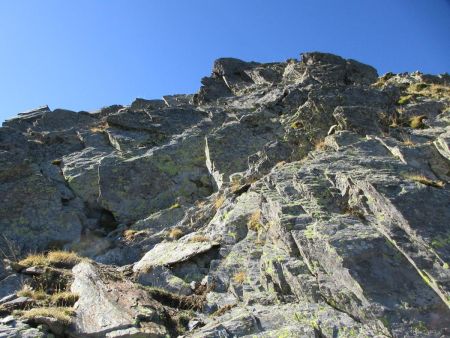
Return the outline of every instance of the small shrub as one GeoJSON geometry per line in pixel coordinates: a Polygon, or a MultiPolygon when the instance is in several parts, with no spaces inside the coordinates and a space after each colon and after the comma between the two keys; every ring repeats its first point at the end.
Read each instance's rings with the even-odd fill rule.
{"type": "Polygon", "coordinates": [[[224,203],[225,201],[225,197],[222,195],[217,198],[216,199],[214,203],[214,206],[216,210],[220,209],[224,203]]]}
{"type": "Polygon", "coordinates": [[[169,233],[168,236],[170,239],[175,240],[179,239],[180,238],[184,235],[184,232],[179,228],[172,228],[169,233]]]}
{"type": "Polygon", "coordinates": [[[54,159],[56,160],[52,160],[51,163],[53,165],[60,166],[62,162],[62,160],[60,159],[54,159]]]}
{"type": "Polygon", "coordinates": [[[67,268],[71,268],[81,262],[82,258],[75,253],[76,252],[62,251],[52,251],[47,254],[47,260],[49,264],[54,266],[56,267],[67,268]]]}
{"type": "Polygon", "coordinates": [[[239,271],[241,272],[236,272],[233,276],[233,281],[238,284],[243,284],[245,281],[247,276],[246,275],[245,271],[239,271]]]}
{"type": "Polygon", "coordinates": [[[71,322],[71,317],[74,313],[73,309],[62,307],[42,307],[40,308],[35,308],[22,312],[22,318],[27,319],[34,319],[38,317],[48,317],[57,319],[60,322],[65,325],[69,325],[71,322]]]}
{"type": "Polygon", "coordinates": [[[292,122],[290,126],[291,126],[292,129],[298,129],[302,127],[303,126],[301,122],[299,121],[296,121],[292,122]]]}
{"type": "Polygon", "coordinates": [[[410,118],[409,122],[409,126],[414,129],[422,129],[426,127],[426,126],[423,122],[424,119],[428,119],[426,115],[421,115],[419,116],[414,116],[410,118]]]}
{"type": "Polygon", "coordinates": [[[60,292],[52,294],[50,298],[51,303],[56,306],[70,307],[72,306],[78,301],[79,297],[78,295],[68,291],[63,291],[65,292],[60,292]]]}
{"type": "Polygon", "coordinates": [[[445,186],[445,182],[438,180],[434,180],[430,179],[424,175],[420,174],[409,174],[405,177],[416,182],[418,182],[425,185],[431,186],[437,188],[442,188],[445,186]]]}

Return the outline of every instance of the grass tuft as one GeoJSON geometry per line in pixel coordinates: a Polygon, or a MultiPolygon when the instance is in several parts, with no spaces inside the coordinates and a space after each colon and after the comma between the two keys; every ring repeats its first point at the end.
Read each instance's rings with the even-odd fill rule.
{"type": "Polygon", "coordinates": [[[49,264],[56,267],[67,268],[71,268],[81,262],[82,258],[79,256],[74,252],[65,251],[61,251],[57,250],[59,251],[52,251],[47,254],[47,260],[49,264]]]}
{"type": "Polygon", "coordinates": [[[437,188],[442,188],[445,186],[445,182],[438,180],[433,180],[429,178],[424,175],[420,174],[409,174],[405,177],[413,181],[418,182],[422,184],[437,188]]]}
{"type": "Polygon", "coordinates": [[[413,97],[412,95],[408,95],[404,96],[401,96],[397,102],[397,105],[403,106],[401,105],[406,105],[411,102],[411,101],[413,97]]]}
{"type": "Polygon", "coordinates": [[[17,296],[21,297],[25,297],[30,298],[34,300],[45,300],[49,297],[48,296],[43,290],[33,290],[30,286],[26,285],[24,285],[22,289],[17,292],[17,296]]]}
{"type": "Polygon", "coordinates": [[[133,240],[135,236],[135,235],[140,231],[132,229],[128,229],[123,232],[123,236],[126,241],[128,241],[128,242],[133,240]]]}
{"type": "Polygon", "coordinates": [[[296,121],[292,122],[290,126],[291,126],[292,129],[298,129],[302,127],[303,126],[301,122],[299,121],[296,121]]]}
{"type": "Polygon", "coordinates": [[[203,235],[196,235],[189,239],[189,242],[207,242],[211,240],[207,237],[203,235]]]}
{"type": "Polygon", "coordinates": [[[83,259],[73,252],[63,251],[57,250],[59,251],[50,251],[47,255],[43,254],[31,254],[17,263],[22,266],[26,267],[39,266],[51,266],[63,268],[71,268],[77,264],[83,259]]]}
{"type": "Polygon", "coordinates": [[[90,128],[90,131],[94,133],[101,133],[105,131],[109,126],[107,122],[105,121],[104,121],[90,128]]]}
{"type": "Polygon", "coordinates": [[[224,203],[225,202],[225,198],[222,194],[221,196],[217,197],[215,201],[214,202],[214,206],[216,210],[220,209],[224,203]]]}
{"type": "Polygon", "coordinates": [[[245,281],[247,277],[245,271],[239,271],[241,272],[236,272],[233,276],[233,281],[238,284],[243,284],[245,281]]]}
{"type": "Polygon", "coordinates": [[[414,129],[422,129],[426,127],[426,126],[423,122],[424,119],[428,119],[426,115],[418,115],[410,118],[409,122],[409,126],[414,129]]]}
{"type": "Polygon", "coordinates": [[[65,325],[69,325],[72,320],[71,316],[75,313],[72,309],[63,307],[43,307],[41,308],[35,308],[22,312],[22,318],[27,319],[34,319],[38,317],[48,317],[57,319],[60,322],[65,325]]]}
{"type": "Polygon", "coordinates": [[[170,239],[175,240],[179,239],[180,238],[184,235],[184,232],[179,228],[172,228],[169,233],[168,236],[170,239]]]}
{"type": "Polygon", "coordinates": [[[218,317],[228,312],[233,308],[237,306],[237,304],[228,304],[219,308],[214,312],[211,315],[211,316],[216,317],[218,317]]]}
{"type": "Polygon", "coordinates": [[[181,208],[181,205],[179,203],[175,203],[169,207],[169,210],[180,208],[181,208]]]}
{"type": "Polygon", "coordinates": [[[57,306],[70,307],[72,306],[78,301],[79,297],[78,295],[68,291],[63,291],[65,292],[59,292],[51,295],[50,300],[53,305],[57,306]]]}
{"type": "Polygon", "coordinates": [[[261,211],[258,209],[250,215],[250,216],[247,223],[248,229],[255,231],[259,231],[263,226],[260,220],[261,220],[261,211]]]}
{"type": "Polygon", "coordinates": [[[19,261],[19,265],[27,267],[38,266],[47,266],[48,262],[46,256],[43,254],[30,254],[25,258],[19,261]]]}
{"type": "Polygon", "coordinates": [[[318,151],[322,151],[326,149],[327,147],[327,146],[324,140],[319,140],[315,142],[314,147],[315,145],[315,150],[318,151]]]}

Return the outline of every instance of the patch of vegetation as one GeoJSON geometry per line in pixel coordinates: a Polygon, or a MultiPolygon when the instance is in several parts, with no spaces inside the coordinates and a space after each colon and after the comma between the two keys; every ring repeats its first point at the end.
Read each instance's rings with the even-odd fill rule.
{"type": "Polygon", "coordinates": [[[220,209],[224,203],[225,202],[225,198],[222,194],[221,196],[217,197],[215,201],[214,202],[214,206],[216,210],[220,209]]]}
{"type": "Polygon", "coordinates": [[[437,100],[450,100],[450,86],[446,85],[435,84],[421,83],[416,83],[411,85],[407,88],[407,92],[412,95],[422,96],[431,98],[437,100]]]}
{"type": "Polygon", "coordinates": [[[173,240],[177,240],[183,236],[184,234],[183,230],[179,229],[181,228],[174,227],[176,228],[172,228],[169,232],[168,237],[173,240]]]}
{"type": "Polygon", "coordinates": [[[426,126],[423,122],[424,119],[428,119],[426,115],[419,115],[417,116],[412,116],[409,121],[409,126],[414,129],[422,129],[426,128],[426,126]]]}
{"type": "Polygon", "coordinates": [[[406,105],[412,101],[413,97],[412,95],[404,95],[406,96],[401,96],[397,102],[398,103],[396,104],[401,106],[406,105]]]}
{"type": "Polygon", "coordinates": [[[61,307],[43,307],[39,308],[35,308],[21,312],[21,318],[31,320],[35,319],[39,317],[48,317],[57,319],[61,323],[65,325],[69,325],[71,323],[74,312],[71,308],[61,307]]]}
{"type": "Polygon", "coordinates": [[[105,121],[103,121],[90,128],[90,131],[94,133],[101,133],[105,131],[105,130],[109,128],[109,126],[107,122],[105,121]]]}
{"type": "Polygon", "coordinates": [[[314,145],[316,151],[324,151],[327,147],[327,146],[324,140],[319,140],[315,142],[314,145]]]}
{"type": "Polygon", "coordinates": [[[18,264],[25,267],[40,266],[47,266],[48,264],[47,257],[43,254],[30,254],[25,258],[19,261],[18,264]]]}
{"type": "Polygon", "coordinates": [[[48,296],[44,290],[34,290],[28,285],[24,285],[21,290],[17,292],[17,296],[30,298],[34,300],[41,301],[47,300],[49,296],[48,296]]]}
{"type": "Polygon", "coordinates": [[[169,210],[178,209],[176,208],[181,208],[181,206],[178,202],[176,203],[175,203],[169,207],[169,210]]]}
{"type": "Polygon", "coordinates": [[[60,166],[62,162],[62,160],[60,159],[54,159],[56,160],[52,160],[51,163],[53,165],[60,166]]]}
{"type": "Polygon", "coordinates": [[[235,304],[228,304],[223,306],[219,308],[214,312],[211,315],[211,316],[216,317],[218,317],[224,314],[229,311],[233,308],[237,306],[237,304],[233,303],[235,304]]]}
{"type": "Polygon", "coordinates": [[[250,216],[247,223],[248,229],[259,232],[262,228],[264,228],[261,222],[261,212],[258,208],[258,210],[254,211],[250,216]]]}
{"type": "Polygon", "coordinates": [[[148,291],[152,297],[154,299],[164,305],[174,308],[185,310],[190,310],[201,311],[206,303],[206,294],[208,290],[203,294],[199,295],[195,295],[185,296],[179,295],[172,293],[160,288],[152,287],[144,287],[144,289],[148,291]]]}
{"type": "Polygon", "coordinates": [[[431,243],[432,247],[436,249],[440,249],[450,245],[450,234],[447,234],[443,236],[439,236],[433,239],[431,243]]]}
{"type": "Polygon", "coordinates": [[[403,135],[402,138],[403,142],[402,140],[403,145],[410,147],[415,145],[415,144],[408,135],[403,135]]]}
{"type": "Polygon", "coordinates": [[[31,254],[26,257],[18,262],[18,264],[25,267],[40,266],[51,266],[65,268],[71,268],[80,262],[83,259],[73,252],[63,251],[56,250],[58,251],[51,251],[45,255],[46,254],[31,254]]]}
{"type": "Polygon", "coordinates": [[[299,121],[295,121],[293,122],[292,122],[290,126],[291,126],[292,129],[298,129],[303,127],[303,124],[299,121]]]}
{"type": "Polygon", "coordinates": [[[246,272],[244,271],[239,271],[234,274],[232,279],[235,283],[239,284],[243,284],[245,281],[247,277],[246,272]]]}
{"type": "Polygon", "coordinates": [[[189,239],[189,242],[207,242],[211,240],[207,237],[203,235],[196,235],[189,239]]]}
{"type": "Polygon", "coordinates": [[[49,264],[49,265],[62,268],[71,268],[73,267],[82,261],[82,258],[79,256],[74,252],[65,251],[61,251],[57,250],[59,251],[52,251],[47,254],[47,260],[49,264]]]}
{"type": "Polygon", "coordinates": [[[442,188],[445,186],[445,182],[438,180],[433,180],[429,178],[424,175],[420,174],[408,174],[404,177],[413,181],[429,186],[437,188],[442,188]]]}
{"type": "Polygon", "coordinates": [[[132,241],[137,233],[140,231],[132,229],[128,229],[123,232],[123,238],[127,241],[132,241]]]}
{"type": "Polygon", "coordinates": [[[72,306],[78,301],[79,297],[78,295],[68,291],[64,291],[62,292],[58,292],[51,295],[50,300],[51,304],[52,304],[56,306],[68,307],[72,306]]]}

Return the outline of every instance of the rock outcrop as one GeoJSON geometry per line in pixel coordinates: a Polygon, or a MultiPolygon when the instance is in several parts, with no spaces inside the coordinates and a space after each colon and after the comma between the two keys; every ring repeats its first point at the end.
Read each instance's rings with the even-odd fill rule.
{"type": "MultiPolygon", "coordinates": [[[[42,107],[6,121],[0,129],[0,250],[8,259],[0,268],[0,334],[9,337],[168,337],[445,337],[450,333],[450,76],[418,73],[387,74],[379,78],[375,68],[334,55],[316,52],[303,54],[300,60],[266,64],[225,58],[215,61],[211,76],[202,79],[202,86],[196,95],[171,95],[159,100],[136,99],[130,106],[109,106],[95,112],[78,112],[42,107]],[[49,311],[33,319],[27,308],[49,305],[30,294],[23,305],[17,305],[22,284],[35,285],[35,275],[47,276],[48,271],[65,275],[64,287],[78,296],[73,311],[55,319],[49,311]],[[53,262],[53,271],[13,263],[28,254],[55,249],[73,251],[86,258],[68,273],[53,262]]],[[[51,286],[45,292],[56,293],[51,286]]]]}

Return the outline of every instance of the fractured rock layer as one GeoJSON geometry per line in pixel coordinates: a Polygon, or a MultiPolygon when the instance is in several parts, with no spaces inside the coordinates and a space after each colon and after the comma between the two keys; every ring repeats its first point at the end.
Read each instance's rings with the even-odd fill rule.
{"type": "Polygon", "coordinates": [[[0,132],[0,232],[0,249],[13,260],[32,252],[59,249],[73,250],[91,259],[74,266],[70,289],[79,296],[70,323],[57,330],[51,319],[27,320],[7,316],[11,311],[1,304],[17,304],[17,292],[27,273],[11,263],[0,265],[0,314],[6,314],[0,323],[0,334],[13,335],[23,331],[30,337],[46,336],[44,330],[31,327],[37,322],[60,337],[156,337],[184,335],[190,337],[441,337],[450,335],[450,79],[448,75],[389,74],[379,77],[374,67],[326,53],[303,53],[301,60],[265,64],[228,58],[215,60],[211,76],[202,79],[202,86],[196,95],[171,95],[159,100],[136,99],[130,106],[110,106],[95,112],[78,112],[42,107],[4,122],[0,132]]]}

